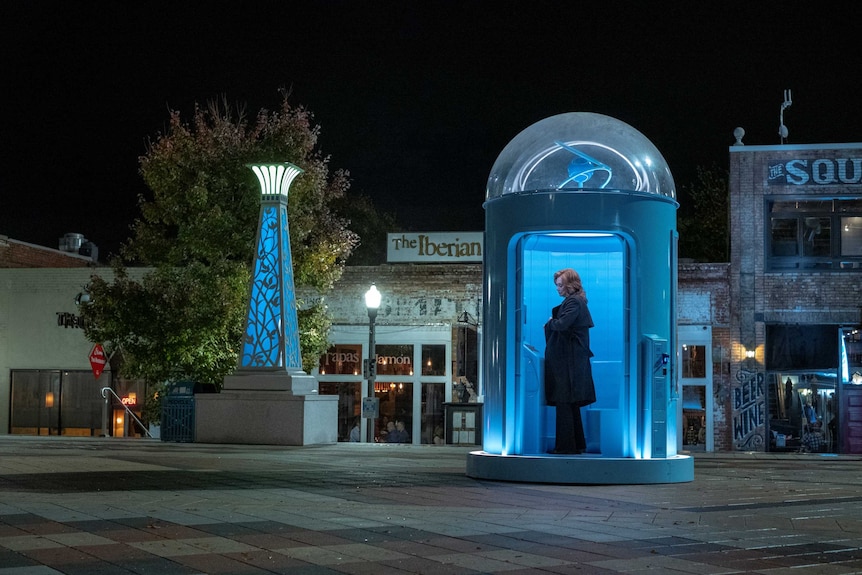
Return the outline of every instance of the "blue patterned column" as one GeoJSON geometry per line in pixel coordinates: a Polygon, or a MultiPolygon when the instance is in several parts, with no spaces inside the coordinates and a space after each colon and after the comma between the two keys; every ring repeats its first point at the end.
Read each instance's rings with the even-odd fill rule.
{"type": "Polygon", "coordinates": [[[294,282],[287,213],[287,201],[289,186],[303,170],[289,163],[248,165],[256,175],[260,183],[262,196],[250,298],[247,311],[239,369],[243,371],[302,371],[294,282]]]}

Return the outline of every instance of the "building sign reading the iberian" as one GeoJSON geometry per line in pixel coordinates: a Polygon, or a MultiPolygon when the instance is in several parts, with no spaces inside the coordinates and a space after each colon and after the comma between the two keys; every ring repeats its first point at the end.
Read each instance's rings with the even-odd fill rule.
{"type": "Polygon", "coordinates": [[[824,158],[811,160],[805,159],[794,159],[787,161],[769,161],[767,179],[768,185],[802,185],[859,184],[862,180],[862,157],[855,158],[824,158]]]}
{"type": "Polygon", "coordinates": [[[483,232],[430,232],[428,233],[391,233],[387,235],[387,262],[421,262],[425,263],[454,262],[464,263],[471,262],[481,262],[483,253],[483,232]]]}

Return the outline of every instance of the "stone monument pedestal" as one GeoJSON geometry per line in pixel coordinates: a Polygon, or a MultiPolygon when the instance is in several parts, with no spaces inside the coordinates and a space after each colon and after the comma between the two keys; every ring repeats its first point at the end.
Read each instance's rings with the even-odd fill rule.
{"type": "Polygon", "coordinates": [[[301,372],[240,372],[225,378],[222,392],[217,394],[200,394],[195,397],[195,442],[207,443],[295,445],[333,444],[337,442],[337,421],[338,397],[333,395],[318,395],[316,378],[301,372]]]}

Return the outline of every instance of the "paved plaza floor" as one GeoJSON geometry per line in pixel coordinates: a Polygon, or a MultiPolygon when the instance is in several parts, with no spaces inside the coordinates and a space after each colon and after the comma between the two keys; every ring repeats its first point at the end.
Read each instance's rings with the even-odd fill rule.
{"type": "Polygon", "coordinates": [[[598,486],[531,484],[474,480],[465,475],[467,447],[346,444],[310,447],[211,445],[132,439],[0,436],[0,575],[103,574],[472,574],[751,573],[796,575],[862,573],[862,458],[805,454],[695,454],[695,481],[683,484],[598,486]]]}

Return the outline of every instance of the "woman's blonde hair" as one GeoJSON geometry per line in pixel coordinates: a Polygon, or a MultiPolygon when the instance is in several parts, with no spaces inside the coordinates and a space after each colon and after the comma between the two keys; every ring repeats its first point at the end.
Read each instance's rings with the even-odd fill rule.
{"type": "Polygon", "coordinates": [[[554,279],[555,283],[558,278],[562,278],[566,295],[577,295],[581,297],[586,301],[586,294],[579,275],[573,268],[564,268],[554,273],[554,279]]]}

